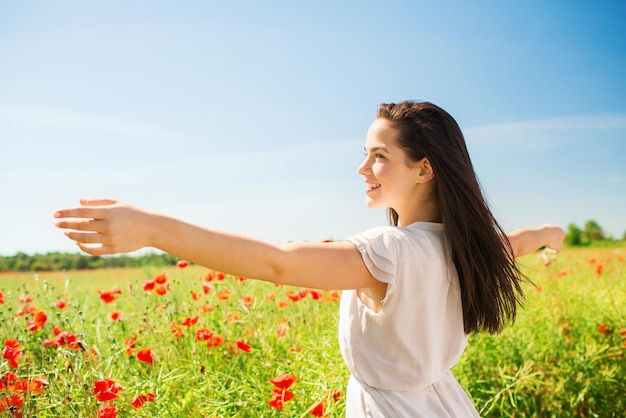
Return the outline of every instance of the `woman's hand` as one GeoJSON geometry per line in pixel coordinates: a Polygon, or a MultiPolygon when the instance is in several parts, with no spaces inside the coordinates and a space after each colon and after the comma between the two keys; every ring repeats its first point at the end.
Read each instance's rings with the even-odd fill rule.
{"type": "Polygon", "coordinates": [[[543,231],[543,235],[545,239],[545,246],[559,253],[563,248],[566,235],[565,231],[560,227],[553,225],[549,224],[545,224],[540,227],[543,231]]]}
{"type": "Polygon", "coordinates": [[[76,242],[82,251],[92,255],[103,255],[130,252],[153,245],[153,234],[150,221],[152,214],[136,207],[110,199],[81,199],[79,207],[61,209],[55,212],[53,216],[57,219],[55,226],[66,230],[65,235],[76,242]]]}
{"type": "Polygon", "coordinates": [[[565,231],[560,227],[550,224],[544,224],[534,228],[524,228],[513,231],[507,235],[515,256],[518,257],[531,253],[545,246],[557,252],[561,251],[564,245],[565,231]]]}

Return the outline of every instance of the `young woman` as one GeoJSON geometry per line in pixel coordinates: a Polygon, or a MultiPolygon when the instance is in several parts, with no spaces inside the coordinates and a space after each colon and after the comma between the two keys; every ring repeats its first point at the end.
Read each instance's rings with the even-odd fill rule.
{"type": "Polygon", "coordinates": [[[408,101],[397,104],[382,104],[368,133],[365,145],[366,158],[357,171],[364,177],[367,206],[374,208],[387,208],[391,226],[373,228],[342,242],[320,243],[292,243],[276,246],[250,238],[204,228],[110,199],[82,200],[80,206],[56,211],[57,225],[87,253],[97,255],[129,252],[145,247],[153,247],[204,266],[235,275],[308,288],[344,290],[341,301],[339,335],[342,354],[351,372],[346,399],[347,417],[410,417],[477,416],[475,408],[450,371],[463,352],[468,334],[481,331],[496,332],[515,319],[517,305],[522,296],[521,275],[514,258],[545,246],[559,251],[563,244],[563,229],[550,225],[515,231],[507,236],[503,233],[483,197],[460,129],[452,117],[442,109],[430,103],[408,101]]]}

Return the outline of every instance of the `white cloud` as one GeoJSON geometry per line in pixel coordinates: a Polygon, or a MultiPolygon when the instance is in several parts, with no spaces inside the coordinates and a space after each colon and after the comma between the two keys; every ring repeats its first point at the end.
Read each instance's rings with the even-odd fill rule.
{"type": "Polygon", "coordinates": [[[561,140],[565,140],[582,132],[592,132],[622,130],[626,130],[626,114],[600,114],[596,115],[579,115],[557,118],[530,120],[480,126],[465,128],[463,131],[469,142],[478,145],[496,142],[502,145],[539,145],[544,144],[548,141],[552,143],[561,140]]]}
{"type": "Polygon", "coordinates": [[[166,130],[155,126],[122,120],[100,117],[73,111],[60,110],[40,107],[8,104],[0,104],[0,119],[18,125],[33,128],[53,129],[90,132],[95,133],[119,135],[135,138],[149,138],[152,144],[154,140],[170,143],[174,140],[198,140],[200,139],[180,132],[166,130]]]}

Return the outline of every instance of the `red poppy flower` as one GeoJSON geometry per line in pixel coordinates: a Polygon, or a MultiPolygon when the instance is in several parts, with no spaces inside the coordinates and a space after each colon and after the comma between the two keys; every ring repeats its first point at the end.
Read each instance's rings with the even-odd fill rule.
{"type": "Polygon", "coordinates": [[[136,345],[136,337],[131,337],[133,338],[127,338],[126,337],[125,342],[126,350],[125,348],[125,353],[129,358],[132,354],[132,352],[136,345]]]}
{"type": "Polygon", "coordinates": [[[42,343],[43,345],[49,347],[53,347],[57,348],[55,340],[49,339],[47,338],[42,341],[42,343]]]}
{"type": "Polygon", "coordinates": [[[186,317],[181,323],[182,326],[189,327],[196,325],[199,320],[199,316],[196,316],[192,317],[186,317]]]}
{"type": "Polygon", "coordinates": [[[55,304],[58,309],[65,309],[67,305],[67,302],[65,300],[61,299],[60,299],[56,301],[55,304]]]}
{"type": "Polygon", "coordinates": [[[102,405],[97,409],[97,417],[100,418],[117,418],[117,413],[118,411],[114,404],[108,403],[107,403],[102,405]]]}
{"type": "Polygon", "coordinates": [[[18,380],[15,384],[13,390],[18,393],[22,393],[27,391],[28,389],[28,380],[24,379],[25,380],[18,380]]]}
{"type": "Polygon", "coordinates": [[[21,305],[18,309],[16,313],[16,316],[22,318],[20,317],[25,317],[29,315],[34,314],[35,311],[36,313],[36,307],[37,306],[25,304],[27,305],[21,305]]]}
{"type": "Polygon", "coordinates": [[[206,341],[210,339],[213,335],[212,331],[206,328],[201,328],[197,330],[196,331],[195,336],[196,340],[201,341],[206,341]]]}
{"type": "Polygon", "coordinates": [[[272,393],[272,397],[270,401],[268,401],[268,405],[278,410],[282,411],[284,402],[286,402],[294,398],[294,393],[290,391],[286,390],[274,389],[272,393]]]}
{"type": "Polygon", "coordinates": [[[115,310],[111,313],[110,317],[113,322],[118,321],[122,319],[123,317],[123,312],[120,310],[115,310]]]}
{"type": "Polygon", "coordinates": [[[155,292],[158,294],[156,295],[162,296],[168,293],[168,290],[167,285],[160,284],[155,287],[155,292]]]}
{"type": "Polygon", "coordinates": [[[0,292],[0,303],[4,303],[5,301],[3,292],[0,292]]]}
{"type": "Polygon", "coordinates": [[[48,380],[44,377],[38,377],[26,382],[27,383],[27,391],[32,395],[37,395],[42,393],[49,384],[48,380]]]}
{"type": "Polygon", "coordinates": [[[276,330],[275,335],[276,333],[276,338],[281,338],[285,336],[288,328],[286,325],[280,325],[276,330]]]}
{"type": "Polygon", "coordinates": [[[605,324],[599,324],[598,327],[599,332],[600,332],[607,335],[612,333],[612,330],[605,324]]]}
{"type": "Polygon", "coordinates": [[[141,350],[137,352],[137,359],[142,362],[148,363],[149,365],[153,364],[153,360],[152,356],[153,352],[150,348],[146,348],[141,350]]]}
{"type": "Polygon", "coordinates": [[[207,281],[203,281],[202,284],[202,289],[204,294],[207,295],[209,294],[212,289],[212,285],[207,281]]]}
{"type": "Polygon", "coordinates": [[[224,289],[218,293],[218,300],[223,301],[228,300],[230,297],[232,293],[229,289],[224,289]]]}
{"type": "Polygon", "coordinates": [[[98,401],[103,402],[115,399],[117,398],[117,393],[123,390],[123,387],[109,378],[106,378],[101,380],[96,380],[94,383],[93,394],[95,394],[98,401]]]}
{"type": "Polygon", "coordinates": [[[213,271],[211,271],[207,273],[204,278],[204,282],[208,282],[206,283],[212,282],[215,278],[215,272],[213,271]]]}
{"type": "Polygon", "coordinates": [[[83,343],[78,340],[77,336],[70,332],[64,331],[60,331],[56,336],[55,340],[58,347],[62,346],[66,346],[71,349],[80,349],[83,343]]]}
{"type": "Polygon", "coordinates": [[[185,260],[179,260],[177,263],[177,267],[181,268],[185,268],[188,267],[189,263],[185,260]]]}
{"type": "Polygon", "coordinates": [[[208,339],[207,346],[210,347],[215,347],[219,346],[223,344],[226,338],[222,335],[214,334],[208,339]]]}
{"type": "Polygon", "coordinates": [[[229,324],[233,324],[235,321],[239,320],[241,316],[239,312],[233,311],[235,312],[229,312],[226,319],[229,324]]]}
{"type": "Polygon", "coordinates": [[[170,324],[170,328],[175,338],[179,338],[183,336],[183,330],[180,324],[178,324],[174,321],[173,320],[170,324]]]}
{"type": "Polygon", "coordinates": [[[20,343],[16,340],[12,338],[5,339],[5,345],[2,351],[2,358],[8,361],[11,368],[17,368],[18,366],[17,360],[21,359],[23,355],[21,349],[20,343]]]}
{"type": "Polygon", "coordinates": [[[113,302],[115,300],[116,294],[112,291],[102,290],[98,290],[98,293],[101,300],[106,304],[113,302]]]}
{"type": "Polygon", "coordinates": [[[244,295],[242,297],[243,304],[247,307],[251,307],[254,303],[254,297],[248,294],[244,295]]]}
{"type": "Polygon", "coordinates": [[[145,394],[140,394],[136,395],[131,404],[134,408],[140,408],[147,402],[154,402],[155,396],[153,393],[149,393],[145,394]]]}
{"type": "Polygon", "coordinates": [[[154,280],[158,284],[163,284],[167,283],[168,279],[166,275],[167,274],[159,274],[161,275],[157,275],[154,280]]]}
{"type": "Polygon", "coordinates": [[[316,417],[323,417],[325,414],[325,399],[323,398],[317,401],[309,408],[308,413],[316,417]]]}
{"type": "Polygon", "coordinates": [[[4,371],[0,379],[0,392],[8,388],[12,390],[16,383],[19,379],[15,373],[8,371],[4,371]]]}
{"type": "Polygon", "coordinates": [[[338,402],[341,396],[341,392],[335,389],[331,389],[319,400],[317,401],[309,408],[308,413],[312,415],[317,417],[321,417],[325,416],[326,410],[326,405],[331,401],[338,402]]]}
{"type": "Polygon", "coordinates": [[[8,410],[12,412],[11,415],[13,417],[22,417],[23,415],[19,410],[24,403],[23,397],[17,394],[12,394],[5,397],[0,397],[0,412],[5,412],[3,411],[8,410]]]}
{"type": "Polygon", "coordinates": [[[296,302],[302,299],[302,296],[300,292],[296,292],[292,290],[290,290],[286,292],[286,295],[291,301],[296,302]]]}
{"type": "Polygon", "coordinates": [[[238,348],[243,351],[247,352],[251,352],[252,348],[250,345],[241,340],[238,340],[236,343],[238,348]]]}
{"type": "Polygon", "coordinates": [[[33,301],[33,299],[32,297],[28,295],[22,294],[19,299],[19,302],[23,304],[25,304],[29,303],[33,301]]]}
{"type": "Polygon", "coordinates": [[[154,279],[149,279],[143,282],[142,289],[147,292],[148,291],[150,291],[154,289],[156,283],[154,279]]]}
{"type": "Polygon", "coordinates": [[[200,312],[205,314],[209,312],[211,312],[215,310],[214,306],[211,304],[203,304],[199,306],[199,308],[200,312]]]}
{"type": "Polygon", "coordinates": [[[226,274],[222,272],[217,272],[215,277],[217,281],[222,281],[226,278],[226,274]]]}
{"type": "Polygon", "coordinates": [[[191,296],[194,301],[197,301],[201,299],[201,295],[193,291],[191,291],[191,296]]]}
{"type": "Polygon", "coordinates": [[[37,311],[34,315],[33,320],[39,327],[43,327],[45,323],[47,320],[47,316],[45,312],[43,311],[37,311]]]}
{"type": "Polygon", "coordinates": [[[44,311],[38,311],[33,314],[33,319],[29,321],[27,321],[27,328],[31,331],[36,331],[43,327],[47,319],[47,316],[44,311]]]}
{"type": "Polygon", "coordinates": [[[280,389],[288,389],[297,379],[295,378],[297,377],[292,374],[286,373],[284,373],[280,375],[271,379],[270,378],[270,382],[280,389]]]}

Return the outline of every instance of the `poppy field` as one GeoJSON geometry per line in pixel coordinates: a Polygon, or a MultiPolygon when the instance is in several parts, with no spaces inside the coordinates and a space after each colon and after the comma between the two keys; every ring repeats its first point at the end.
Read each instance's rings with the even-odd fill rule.
{"type": "MultiPolygon", "coordinates": [[[[349,374],[338,349],[337,328],[340,292],[293,288],[226,275],[180,261],[176,267],[151,267],[39,273],[0,273],[0,417],[182,417],[278,417],[344,416],[345,390],[349,374]]],[[[516,323],[495,336],[484,334],[471,336],[468,347],[453,372],[473,400],[482,417],[547,416],[616,417],[626,415],[626,248],[566,249],[556,257],[545,252],[523,258],[519,261],[531,282],[525,285],[527,297],[516,323]]]]}

